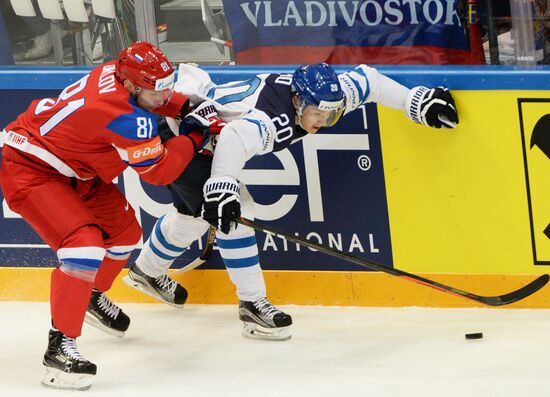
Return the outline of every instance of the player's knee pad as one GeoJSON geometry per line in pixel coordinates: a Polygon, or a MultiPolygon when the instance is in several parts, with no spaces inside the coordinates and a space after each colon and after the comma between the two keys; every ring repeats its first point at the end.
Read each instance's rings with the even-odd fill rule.
{"type": "Polygon", "coordinates": [[[72,277],[89,282],[95,281],[96,274],[106,253],[103,243],[102,232],[97,226],[85,226],[78,229],[70,235],[62,242],[61,247],[57,250],[57,254],[60,264],[59,268],[64,273],[72,277]]]}
{"type": "Polygon", "coordinates": [[[168,242],[181,247],[188,247],[193,242],[205,234],[209,227],[209,224],[201,218],[196,218],[192,216],[182,214],[175,212],[169,212],[164,216],[160,226],[163,235],[168,242]]]}

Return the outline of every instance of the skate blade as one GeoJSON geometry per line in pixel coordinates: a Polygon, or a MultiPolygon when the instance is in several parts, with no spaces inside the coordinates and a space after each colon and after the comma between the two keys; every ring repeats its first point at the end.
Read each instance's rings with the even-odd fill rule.
{"type": "Polygon", "coordinates": [[[67,373],[52,367],[46,367],[46,373],[44,378],[41,383],[44,386],[48,388],[71,390],[88,390],[92,386],[93,374],[83,374],[67,373]]]}
{"type": "Polygon", "coordinates": [[[124,337],[125,333],[124,331],[116,330],[109,327],[100,322],[99,320],[92,315],[87,312],[86,311],[84,322],[110,335],[121,338],[124,337]]]}
{"type": "Polygon", "coordinates": [[[163,303],[165,303],[173,307],[180,309],[184,307],[184,304],[179,305],[172,302],[167,301],[160,295],[150,289],[145,287],[140,283],[133,280],[128,276],[122,278],[123,282],[130,287],[135,289],[163,303]]]}
{"type": "Polygon", "coordinates": [[[284,341],[291,339],[291,335],[289,331],[289,327],[271,328],[266,328],[254,323],[243,322],[243,326],[242,335],[247,338],[252,339],[261,340],[284,341]]]}

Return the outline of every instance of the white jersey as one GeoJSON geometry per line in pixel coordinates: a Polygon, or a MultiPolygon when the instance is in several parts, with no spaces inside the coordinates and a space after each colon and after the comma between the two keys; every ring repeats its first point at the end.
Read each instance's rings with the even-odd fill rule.
{"type": "MultiPolygon", "coordinates": [[[[247,161],[254,156],[281,150],[308,134],[296,122],[296,114],[292,101],[291,83],[292,74],[259,74],[250,79],[219,85],[214,84],[206,72],[193,66],[180,64],[178,78],[174,89],[188,97],[193,107],[207,100],[213,104],[220,118],[227,123],[221,133],[217,143],[212,170],[212,176],[230,176],[238,179],[241,171],[247,161]]],[[[368,102],[377,102],[396,109],[405,110],[405,101],[410,90],[379,73],[373,68],[361,65],[350,71],[338,75],[345,98],[345,114],[368,102]]]]}

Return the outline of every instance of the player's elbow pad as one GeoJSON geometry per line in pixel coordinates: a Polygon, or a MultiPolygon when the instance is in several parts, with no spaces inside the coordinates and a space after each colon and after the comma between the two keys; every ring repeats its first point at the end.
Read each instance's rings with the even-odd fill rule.
{"type": "Polygon", "coordinates": [[[225,126],[218,139],[217,146],[223,146],[235,149],[237,148],[242,148],[246,161],[247,161],[261,151],[262,143],[261,135],[257,129],[257,127],[249,122],[244,120],[235,120],[225,126]]]}

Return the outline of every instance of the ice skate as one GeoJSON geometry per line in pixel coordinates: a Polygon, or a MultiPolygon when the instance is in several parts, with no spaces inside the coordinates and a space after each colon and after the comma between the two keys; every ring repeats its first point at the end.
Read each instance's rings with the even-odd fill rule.
{"type": "Polygon", "coordinates": [[[147,275],[144,273],[135,264],[128,270],[128,276],[123,278],[124,283],[156,299],[175,307],[182,308],[188,296],[187,290],[165,274],[155,278],[147,275]]]}
{"type": "Polygon", "coordinates": [[[254,302],[240,301],[238,314],[240,319],[244,322],[243,332],[243,336],[254,339],[273,340],[283,341],[291,338],[288,328],[292,324],[292,320],[291,316],[281,311],[275,307],[265,298],[254,302]]]}
{"type": "Polygon", "coordinates": [[[49,341],[47,349],[43,359],[43,364],[46,368],[46,373],[42,383],[46,387],[62,389],[85,390],[89,389],[92,384],[92,378],[96,375],[97,369],[96,365],[83,358],[78,351],[75,339],[67,337],[57,330],[52,328],[49,332],[49,341]]]}
{"type": "Polygon", "coordinates": [[[114,336],[123,337],[130,324],[130,319],[118,306],[108,299],[104,293],[94,289],[92,293],[85,317],[85,322],[101,330],[114,336]]]}

